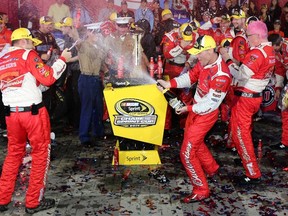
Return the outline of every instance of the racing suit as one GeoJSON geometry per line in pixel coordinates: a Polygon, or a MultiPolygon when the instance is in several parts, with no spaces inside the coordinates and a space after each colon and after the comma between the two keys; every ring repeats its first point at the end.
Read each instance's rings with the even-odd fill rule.
{"type": "MultiPolygon", "coordinates": [[[[231,42],[229,50],[229,55],[232,60],[238,65],[242,62],[246,55],[249,49],[249,47],[246,36],[244,31],[239,31],[236,35],[231,42]]],[[[233,77],[232,82],[232,84],[229,90],[225,99],[224,103],[226,106],[227,104],[226,109],[231,110],[232,103],[234,96],[234,89],[236,85],[237,87],[237,82],[233,77]]],[[[234,148],[235,150],[235,145],[232,140],[231,125],[229,121],[228,128],[228,137],[226,146],[231,149],[234,148]]],[[[230,111],[225,111],[228,112],[230,111]]]]}
{"type": "MultiPolygon", "coordinates": [[[[196,33],[192,32],[192,39],[191,43],[187,46],[183,48],[180,46],[180,42],[182,39],[179,33],[179,29],[175,29],[165,34],[162,41],[163,47],[163,52],[165,60],[164,75],[168,75],[169,79],[172,79],[180,75],[184,68],[189,55],[187,52],[188,49],[192,48],[198,36],[196,33]]],[[[192,92],[185,90],[187,91],[182,90],[175,90],[176,95],[186,104],[191,104],[192,92]]],[[[166,116],[165,129],[172,129],[172,109],[168,106],[166,116]]],[[[185,123],[186,119],[186,115],[180,115],[180,128],[184,128],[185,123]]]]}
{"type": "Polygon", "coordinates": [[[188,105],[188,115],[185,127],[184,139],[181,148],[180,157],[183,165],[191,181],[193,188],[192,193],[208,197],[210,192],[209,191],[208,185],[205,174],[212,175],[218,170],[219,166],[208,149],[204,142],[204,138],[207,133],[212,127],[217,120],[218,116],[218,108],[225,96],[231,82],[231,79],[228,67],[219,55],[218,59],[214,63],[204,67],[198,62],[192,70],[170,81],[171,88],[179,88],[188,87],[197,82],[196,92],[193,101],[193,105],[188,105]]]}
{"type": "Polygon", "coordinates": [[[40,85],[50,86],[58,79],[66,68],[65,59],[61,57],[50,67],[44,64],[41,59],[35,51],[15,47],[11,47],[9,51],[0,60],[0,86],[6,111],[6,119],[8,135],[8,148],[7,155],[5,159],[0,180],[0,205],[8,204],[11,200],[19,167],[25,154],[25,148],[28,137],[32,150],[31,154],[32,160],[32,164],[28,189],[26,195],[26,208],[34,208],[39,205],[44,193],[50,160],[50,123],[48,113],[42,102],[42,94],[40,89],[40,85]]]}
{"type": "Polygon", "coordinates": [[[251,47],[245,58],[243,60],[240,66],[228,60],[229,69],[232,75],[237,81],[238,85],[235,89],[231,112],[231,119],[230,119],[232,135],[232,140],[235,145],[246,172],[246,176],[250,178],[258,178],[262,176],[256,159],[251,135],[252,129],[252,116],[259,110],[262,99],[262,92],[269,81],[273,72],[275,63],[275,57],[274,50],[270,42],[265,42],[256,47],[251,47]]]}
{"type": "MultiPolygon", "coordinates": [[[[276,83],[275,86],[276,91],[279,90],[279,91],[284,87],[285,73],[286,75],[286,79],[288,74],[287,75],[288,69],[287,71],[288,56],[287,58],[288,52],[288,42],[285,38],[281,46],[281,52],[276,52],[275,74],[276,83]],[[283,53],[282,54],[282,55],[279,54],[283,53]],[[285,67],[286,65],[286,69],[285,67]]],[[[288,111],[287,109],[285,110],[281,110],[282,126],[282,130],[281,143],[287,147],[288,147],[288,111]]]]}
{"type": "Polygon", "coordinates": [[[11,37],[12,31],[7,29],[5,26],[0,33],[0,52],[1,52],[3,48],[4,48],[6,44],[10,44],[11,42],[11,37]]]}
{"type": "Polygon", "coordinates": [[[231,28],[226,29],[225,32],[221,31],[220,27],[219,29],[218,27],[213,33],[212,37],[213,37],[215,41],[217,46],[221,46],[220,45],[222,41],[222,40],[227,39],[233,39],[233,32],[231,28]]]}

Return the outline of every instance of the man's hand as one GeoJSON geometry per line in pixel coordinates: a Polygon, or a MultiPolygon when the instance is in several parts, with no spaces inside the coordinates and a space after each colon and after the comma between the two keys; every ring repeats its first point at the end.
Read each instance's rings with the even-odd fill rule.
{"type": "Polygon", "coordinates": [[[180,115],[181,114],[186,113],[188,111],[187,106],[183,106],[185,107],[182,107],[178,109],[175,110],[176,114],[180,115]]]}
{"type": "Polygon", "coordinates": [[[66,62],[69,62],[72,57],[72,54],[68,49],[67,47],[66,49],[64,49],[61,55],[62,58],[63,56],[66,60],[66,62]]]}
{"type": "Polygon", "coordinates": [[[41,59],[45,61],[48,61],[50,58],[52,56],[45,53],[43,54],[41,54],[41,59]]]}
{"type": "Polygon", "coordinates": [[[280,97],[281,92],[280,89],[277,89],[275,93],[274,99],[276,100],[274,101],[278,101],[280,97]]]}
{"type": "Polygon", "coordinates": [[[161,84],[159,85],[157,85],[158,90],[162,92],[164,89],[172,87],[170,86],[170,82],[159,79],[158,78],[157,83],[161,84]]]}

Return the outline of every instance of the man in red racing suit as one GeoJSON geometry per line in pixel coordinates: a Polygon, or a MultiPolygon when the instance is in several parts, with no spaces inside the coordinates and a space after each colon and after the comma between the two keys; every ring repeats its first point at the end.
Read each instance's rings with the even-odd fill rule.
{"type": "MultiPolygon", "coordinates": [[[[198,36],[198,34],[194,32],[192,25],[188,23],[184,23],[177,29],[175,29],[165,34],[162,41],[163,47],[163,52],[165,60],[164,74],[169,76],[169,80],[180,75],[184,68],[189,55],[187,52],[188,49],[192,48],[194,43],[198,36]]],[[[184,103],[189,104],[192,102],[191,99],[192,94],[191,90],[187,91],[181,90],[174,90],[178,96],[184,103]]],[[[165,129],[169,130],[172,129],[172,111],[170,107],[168,107],[166,115],[165,129]]],[[[179,118],[180,129],[184,127],[186,119],[186,115],[181,115],[179,118]]]]}
{"type": "Polygon", "coordinates": [[[228,63],[231,74],[238,83],[237,87],[235,88],[231,111],[231,118],[230,122],[231,124],[232,140],[235,145],[245,170],[246,176],[236,177],[235,183],[242,185],[256,184],[260,182],[261,173],[256,158],[251,135],[252,127],[252,116],[259,110],[262,99],[262,92],[269,81],[273,72],[275,63],[275,54],[272,45],[267,39],[268,33],[266,25],[261,21],[256,21],[248,24],[246,35],[247,33],[248,42],[250,46],[250,51],[247,53],[240,66],[235,63],[225,54],[223,54],[223,58],[228,63]]]}
{"type": "Polygon", "coordinates": [[[224,98],[231,83],[231,78],[228,67],[222,59],[222,57],[215,52],[216,42],[211,36],[205,35],[198,38],[193,48],[187,51],[198,58],[198,63],[187,73],[186,73],[169,81],[158,80],[159,83],[166,88],[179,88],[188,87],[197,82],[196,92],[193,101],[193,105],[183,106],[185,107],[176,110],[177,115],[188,111],[188,115],[185,127],[184,138],[181,149],[180,156],[182,163],[191,181],[193,188],[192,194],[184,198],[183,202],[187,203],[200,201],[210,196],[210,192],[206,178],[206,174],[210,176],[214,175],[218,170],[219,166],[208,149],[204,142],[204,138],[207,133],[212,127],[217,120],[219,111],[219,107],[224,98]]]}
{"type": "Polygon", "coordinates": [[[26,195],[26,213],[32,213],[53,207],[55,204],[55,199],[43,199],[43,197],[50,159],[50,125],[48,113],[42,102],[42,95],[40,85],[50,86],[59,78],[66,68],[66,60],[71,59],[71,54],[65,49],[60,58],[50,67],[45,65],[34,49],[41,41],[31,37],[31,32],[25,28],[18,28],[11,34],[12,46],[8,52],[0,60],[0,88],[2,92],[5,107],[8,136],[8,148],[7,155],[5,159],[0,180],[0,211],[6,211],[11,200],[19,167],[25,154],[25,146],[28,139],[32,148],[31,154],[32,160],[32,164],[28,189],[26,195]]]}

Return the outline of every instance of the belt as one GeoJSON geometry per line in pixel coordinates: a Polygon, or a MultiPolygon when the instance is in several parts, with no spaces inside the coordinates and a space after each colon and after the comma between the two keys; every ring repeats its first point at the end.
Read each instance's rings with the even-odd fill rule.
{"type": "Polygon", "coordinates": [[[177,63],[172,61],[168,61],[169,64],[172,65],[179,66],[180,67],[184,67],[185,65],[185,63],[177,63]]]}
{"type": "Polygon", "coordinates": [[[31,109],[35,109],[37,110],[45,106],[44,105],[42,102],[36,105],[34,104],[30,106],[24,107],[9,107],[9,106],[6,108],[10,108],[10,112],[29,112],[33,110],[31,109]]]}
{"type": "Polygon", "coordinates": [[[250,93],[239,91],[234,91],[234,95],[242,97],[253,98],[255,98],[262,97],[262,93],[250,93]]]}

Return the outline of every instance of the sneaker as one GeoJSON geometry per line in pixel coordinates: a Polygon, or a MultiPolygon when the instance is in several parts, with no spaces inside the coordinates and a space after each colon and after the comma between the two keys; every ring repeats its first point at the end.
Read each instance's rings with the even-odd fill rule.
{"type": "Polygon", "coordinates": [[[9,202],[8,204],[2,205],[0,205],[0,212],[3,212],[8,210],[8,208],[9,202]]]}
{"type": "Polygon", "coordinates": [[[236,185],[242,186],[255,185],[259,184],[261,181],[261,179],[259,178],[250,178],[246,176],[236,176],[233,181],[236,185]]]}
{"type": "Polygon", "coordinates": [[[270,146],[271,149],[276,150],[288,150],[288,146],[285,145],[281,143],[278,144],[270,146]]]}
{"type": "Polygon", "coordinates": [[[208,195],[204,196],[206,195],[192,194],[188,196],[183,199],[183,202],[186,203],[192,203],[199,202],[203,200],[204,200],[210,196],[208,195]]]}
{"type": "Polygon", "coordinates": [[[44,199],[42,200],[41,200],[39,205],[37,207],[33,208],[28,208],[26,207],[25,209],[26,213],[31,214],[33,214],[40,211],[49,209],[54,207],[55,205],[55,200],[53,199],[44,199]]]}

